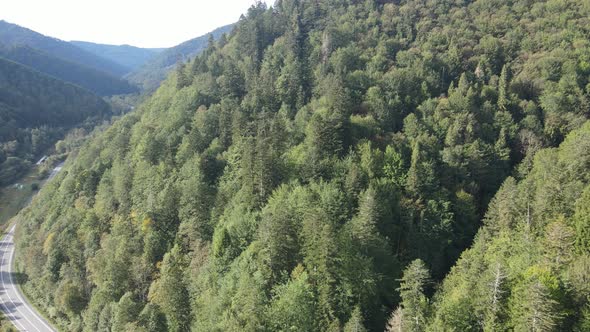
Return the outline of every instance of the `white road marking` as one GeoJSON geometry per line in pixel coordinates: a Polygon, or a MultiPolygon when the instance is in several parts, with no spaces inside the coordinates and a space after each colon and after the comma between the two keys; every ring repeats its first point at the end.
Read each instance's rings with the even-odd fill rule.
{"type": "MultiPolygon", "coordinates": [[[[13,312],[9,311],[3,300],[1,305],[6,309],[5,313],[10,316],[12,316],[11,321],[18,328],[22,331],[26,331],[26,329],[15,315],[15,311],[19,312],[18,308],[12,301],[9,295],[9,290],[6,286],[4,279],[4,271],[0,271],[0,280],[5,291],[6,296],[13,306],[13,312]]],[[[2,248],[7,250],[10,244],[7,240],[9,235],[8,233],[3,240],[4,244],[2,248]]],[[[5,250],[3,250],[0,259],[2,266],[4,265],[4,258],[5,250]]]]}
{"type": "MultiPolygon", "coordinates": [[[[19,300],[20,300],[24,307],[35,317],[49,330],[53,330],[52,328],[45,323],[44,319],[37,314],[37,312],[32,310],[30,306],[26,301],[26,300],[22,298],[15,283],[13,281],[12,277],[12,273],[9,274],[9,279],[11,283],[11,284],[15,285],[16,294],[18,299],[19,300]]],[[[12,272],[12,264],[14,256],[15,250],[15,248],[13,248],[10,255],[9,262],[10,269],[12,272]]],[[[14,228],[15,230],[16,225],[14,225],[11,230],[11,233],[14,233],[14,228]]],[[[14,242],[12,246],[15,246],[14,242]]]]}
{"type": "MultiPolygon", "coordinates": [[[[6,315],[9,319],[16,327],[19,331],[29,331],[25,325],[25,322],[34,329],[40,332],[50,331],[51,332],[56,332],[30,305],[21,295],[18,286],[14,282],[12,275],[12,266],[15,250],[15,245],[13,240],[13,236],[16,225],[15,223],[3,239],[1,248],[4,249],[0,257],[0,282],[4,290],[6,297],[14,307],[11,312],[4,300],[4,294],[0,294],[0,308],[6,315]],[[13,298],[10,294],[11,290],[16,296],[16,302],[20,301],[20,306],[26,308],[26,310],[32,314],[30,321],[26,314],[25,309],[19,308],[13,300],[13,298]],[[7,266],[5,266],[5,252],[11,248],[7,266]],[[4,273],[8,274],[9,284],[5,284],[4,273]]],[[[54,168],[46,182],[50,180],[63,168],[64,161],[54,168]]]]}

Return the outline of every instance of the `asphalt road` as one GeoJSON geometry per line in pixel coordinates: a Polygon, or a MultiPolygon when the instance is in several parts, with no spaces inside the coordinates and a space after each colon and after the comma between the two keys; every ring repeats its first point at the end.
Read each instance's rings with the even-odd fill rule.
{"type": "MultiPolygon", "coordinates": [[[[53,332],[57,331],[37,312],[35,308],[28,303],[16,283],[16,276],[13,270],[13,263],[15,250],[14,241],[14,237],[15,223],[4,237],[0,243],[0,309],[8,320],[10,320],[19,331],[38,332],[53,332]]],[[[53,169],[48,178],[47,181],[51,180],[62,168],[63,162],[53,169]]]]}
{"type": "Polygon", "coordinates": [[[48,177],[46,181],[48,181],[50,180],[57,175],[62,168],[65,162],[62,162],[56,166],[51,172],[48,177]]]}
{"type": "Polygon", "coordinates": [[[26,301],[15,280],[15,275],[13,271],[14,248],[14,232],[16,225],[13,225],[8,234],[4,237],[0,243],[0,308],[4,313],[7,319],[11,321],[19,331],[26,331],[51,332],[55,331],[47,321],[42,318],[30,304],[26,301]]]}

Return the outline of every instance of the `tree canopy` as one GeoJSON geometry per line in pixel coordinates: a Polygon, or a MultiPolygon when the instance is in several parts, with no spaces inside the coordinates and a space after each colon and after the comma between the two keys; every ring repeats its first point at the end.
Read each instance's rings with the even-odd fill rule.
{"type": "Polygon", "coordinates": [[[117,328],[182,331],[361,331],[404,330],[519,331],[584,330],[588,324],[588,198],[589,115],[590,7],[584,2],[569,0],[527,1],[521,0],[432,1],[280,0],[272,8],[259,1],[241,18],[230,35],[209,42],[207,48],[169,76],[151,98],[88,143],[20,217],[17,248],[20,266],[29,277],[24,290],[65,329],[83,332],[117,328]]]}
{"type": "Polygon", "coordinates": [[[0,185],[10,184],[16,177],[26,171],[29,164],[65,134],[67,129],[87,123],[99,121],[111,115],[111,107],[99,97],[84,89],[39,73],[19,64],[0,57],[0,185]]]}

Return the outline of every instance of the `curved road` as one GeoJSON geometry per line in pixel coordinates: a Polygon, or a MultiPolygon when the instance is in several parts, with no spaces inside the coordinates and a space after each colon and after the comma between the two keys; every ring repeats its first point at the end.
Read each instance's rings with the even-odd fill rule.
{"type": "MultiPolygon", "coordinates": [[[[15,274],[13,271],[13,263],[15,250],[14,241],[14,237],[15,224],[10,229],[0,243],[0,309],[8,320],[12,322],[19,331],[38,332],[56,332],[56,330],[37,312],[35,308],[28,303],[17,284],[15,278],[15,274]]],[[[50,180],[62,169],[63,162],[53,169],[46,181],[50,180]]]]}
{"type": "Polygon", "coordinates": [[[52,328],[50,324],[37,313],[35,308],[30,305],[25,299],[17,285],[12,269],[15,249],[13,239],[14,232],[16,225],[13,225],[8,233],[0,243],[0,307],[7,319],[11,321],[19,331],[42,332],[55,332],[56,330],[52,328]]]}

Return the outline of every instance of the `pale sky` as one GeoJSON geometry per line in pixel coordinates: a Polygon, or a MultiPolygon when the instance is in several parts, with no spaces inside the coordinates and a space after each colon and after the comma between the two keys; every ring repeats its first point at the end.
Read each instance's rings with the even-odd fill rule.
{"type": "MultiPolygon", "coordinates": [[[[23,26],[46,35],[68,41],[78,40],[109,44],[128,44],[140,47],[170,47],[185,41],[205,34],[218,27],[236,22],[256,0],[103,0],[1,0],[0,19],[23,26]]],[[[267,5],[273,4],[275,0],[266,0],[267,5]]]]}

